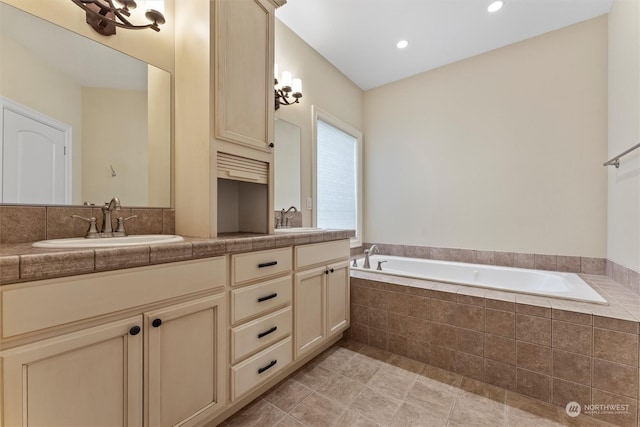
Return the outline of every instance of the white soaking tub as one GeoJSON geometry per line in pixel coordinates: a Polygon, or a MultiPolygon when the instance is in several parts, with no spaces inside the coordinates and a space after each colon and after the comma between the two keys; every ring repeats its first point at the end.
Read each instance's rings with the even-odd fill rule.
{"type": "Polygon", "coordinates": [[[496,266],[401,257],[381,255],[372,255],[370,259],[371,269],[363,269],[364,258],[357,260],[357,267],[350,267],[354,270],[414,278],[478,287],[584,302],[603,304],[608,304],[606,300],[580,278],[577,274],[496,266]],[[386,261],[381,264],[383,271],[377,271],[378,261],[386,261]]]}

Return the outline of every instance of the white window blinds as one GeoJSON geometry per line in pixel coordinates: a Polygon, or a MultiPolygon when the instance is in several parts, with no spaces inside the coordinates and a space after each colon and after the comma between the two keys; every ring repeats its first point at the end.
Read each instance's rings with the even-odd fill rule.
{"type": "Polygon", "coordinates": [[[346,133],[323,121],[318,118],[317,123],[317,203],[317,226],[321,228],[340,229],[358,229],[357,224],[358,217],[357,206],[357,173],[358,169],[357,160],[357,138],[346,133]]]}

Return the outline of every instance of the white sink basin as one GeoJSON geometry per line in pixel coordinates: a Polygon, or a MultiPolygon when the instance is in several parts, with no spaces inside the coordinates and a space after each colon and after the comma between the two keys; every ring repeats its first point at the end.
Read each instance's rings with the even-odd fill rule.
{"type": "Polygon", "coordinates": [[[45,240],[33,243],[33,247],[54,249],[73,248],[92,248],[117,247],[154,244],[161,243],[174,243],[184,241],[183,237],[174,235],[132,235],[123,237],[97,238],[90,239],[84,238],[70,238],[45,240]]]}
{"type": "Polygon", "coordinates": [[[322,228],[306,227],[296,227],[292,228],[277,228],[274,230],[276,234],[283,233],[283,234],[290,233],[313,233],[326,231],[327,230],[322,228]]]}

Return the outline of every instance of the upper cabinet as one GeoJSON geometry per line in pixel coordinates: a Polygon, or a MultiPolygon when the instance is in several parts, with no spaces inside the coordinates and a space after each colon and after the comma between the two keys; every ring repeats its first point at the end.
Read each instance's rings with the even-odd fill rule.
{"type": "Polygon", "coordinates": [[[214,10],[214,74],[215,78],[214,103],[214,136],[219,141],[218,150],[236,155],[268,161],[272,151],[274,103],[273,86],[275,12],[276,4],[268,0],[216,0],[214,10]],[[258,153],[265,153],[267,157],[258,153]]]}

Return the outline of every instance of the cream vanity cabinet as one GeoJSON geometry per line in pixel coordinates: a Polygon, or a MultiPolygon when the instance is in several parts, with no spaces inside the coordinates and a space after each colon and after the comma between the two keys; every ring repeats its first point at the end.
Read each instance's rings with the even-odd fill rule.
{"type": "Polygon", "coordinates": [[[231,256],[232,288],[230,294],[230,319],[231,323],[230,338],[230,397],[233,402],[242,398],[289,366],[293,359],[292,318],[292,247],[279,248],[236,255],[231,256]]]}
{"type": "Polygon", "coordinates": [[[295,305],[295,353],[296,359],[301,357],[317,348],[330,339],[341,333],[348,328],[350,322],[349,309],[349,239],[330,242],[295,246],[295,266],[296,270],[294,282],[295,305]]]}
{"type": "Polygon", "coordinates": [[[84,426],[92,425],[155,426],[192,425],[221,411],[226,402],[224,369],[226,365],[226,300],[223,288],[226,278],[224,257],[138,268],[4,286],[0,290],[2,294],[2,387],[1,424],[6,426],[35,425],[84,426]]]}

